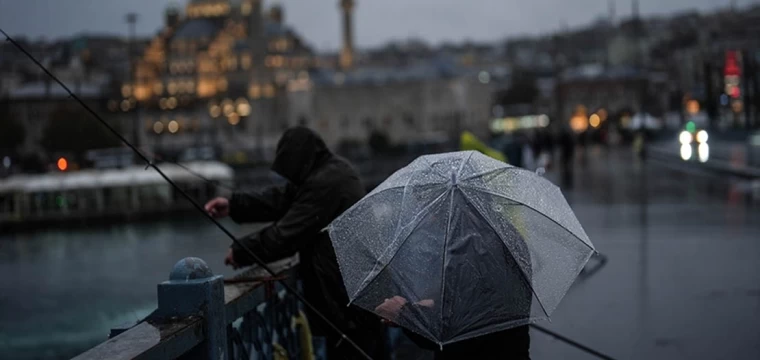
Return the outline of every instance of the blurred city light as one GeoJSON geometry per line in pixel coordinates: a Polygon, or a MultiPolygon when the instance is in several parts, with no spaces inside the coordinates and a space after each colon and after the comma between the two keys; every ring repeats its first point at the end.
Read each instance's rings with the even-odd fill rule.
{"type": "Polygon", "coordinates": [[[163,122],[159,121],[158,121],[154,123],[153,128],[153,129],[156,134],[160,134],[163,130],[164,129],[164,125],[163,122]]]}
{"type": "Polygon", "coordinates": [[[169,122],[168,127],[167,127],[170,133],[176,133],[179,129],[179,123],[175,120],[173,120],[169,122]]]}
{"type": "Polygon", "coordinates": [[[235,112],[235,108],[233,102],[229,99],[225,99],[222,103],[222,108],[224,115],[228,117],[235,112]]]}
{"type": "Polygon", "coordinates": [[[11,160],[9,156],[5,156],[3,159],[3,165],[6,169],[10,168],[11,164],[11,160]]]}
{"type": "Polygon", "coordinates": [[[599,115],[595,113],[596,114],[592,114],[589,119],[589,123],[592,127],[596,128],[600,125],[601,121],[601,119],[599,115]]]}
{"type": "Polygon", "coordinates": [[[570,126],[573,131],[577,132],[581,132],[586,131],[589,125],[589,120],[587,117],[580,115],[576,115],[571,118],[570,122],[570,126]]]}
{"type": "Polygon", "coordinates": [[[709,145],[706,143],[701,143],[698,147],[698,157],[699,161],[703,163],[708,161],[709,159],[709,150],[710,152],[709,145]]]}
{"type": "Polygon", "coordinates": [[[492,120],[490,126],[491,130],[496,133],[510,133],[518,130],[531,129],[542,127],[547,127],[549,124],[549,117],[544,114],[539,115],[528,115],[520,117],[513,117],[497,118],[492,120]]]}
{"type": "Polygon", "coordinates": [[[233,113],[229,115],[228,116],[228,123],[233,126],[238,124],[240,120],[240,118],[238,114],[237,113],[233,113]]]}
{"type": "Polygon", "coordinates": [[[549,118],[547,115],[543,114],[542,114],[538,116],[538,123],[540,127],[547,127],[549,124],[549,118]]]}
{"type": "Polygon", "coordinates": [[[699,143],[706,143],[708,140],[708,134],[705,130],[701,130],[697,133],[696,138],[699,143]]]}
{"type": "Polygon", "coordinates": [[[686,110],[688,114],[693,115],[697,114],[700,110],[700,105],[698,101],[692,99],[687,102],[686,110]]]}
{"type": "Polygon", "coordinates": [[[692,134],[687,131],[682,131],[679,136],[679,142],[683,145],[687,145],[691,143],[692,139],[692,134]]]}
{"type": "Polygon", "coordinates": [[[480,82],[484,84],[488,84],[489,83],[491,78],[490,74],[486,71],[482,71],[478,74],[478,78],[480,82]]]}
{"type": "Polygon", "coordinates": [[[214,104],[212,105],[211,105],[209,109],[209,113],[212,118],[216,118],[220,116],[222,111],[219,105],[214,104]]]}
{"type": "Polygon", "coordinates": [[[602,108],[597,111],[598,116],[600,117],[600,121],[602,122],[606,121],[608,117],[608,113],[606,109],[602,108]]]}
{"type": "Polygon", "coordinates": [[[680,148],[680,154],[682,159],[686,161],[690,159],[691,159],[693,151],[691,145],[689,144],[682,144],[680,148]]]}
{"type": "Polygon", "coordinates": [[[68,162],[66,158],[62,157],[60,158],[59,158],[57,162],[57,166],[60,171],[66,171],[68,168],[68,162]]]}
{"type": "Polygon", "coordinates": [[[241,116],[246,116],[250,115],[251,111],[251,107],[247,100],[243,99],[238,99],[237,104],[237,113],[241,116]]]}

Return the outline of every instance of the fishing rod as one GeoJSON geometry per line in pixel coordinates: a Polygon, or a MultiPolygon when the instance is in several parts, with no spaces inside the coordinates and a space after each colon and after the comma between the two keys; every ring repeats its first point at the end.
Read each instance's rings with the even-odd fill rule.
{"type": "Polygon", "coordinates": [[[554,332],[550,330],[535,324],[531,324],[531,328],[532,327],[537,330],[555,338],[573,346],[583,351],[601,359],[610,360],[615,360],[611,357],[593,349],[561,335],[554,332]]]}
{"type": "MultiPolygon", "coordinates": [[[[7,41],[14,45],[17,49],[23,53],[33,62],[46,74],[63,88],[68,93],[69,97],[73,99],[77,102],[89,113],[104,126],[123,143],[139,156],[138,157],[146,163],[146,168],[153,168],[166,182],[186,199],[199,211],[237,245],[247,253],[255,262],[259,266],[272,276],[273,278],[277,278],[278,274],[251,250],[240,241],[216,219],[212,216],[196,201],[163,172],[159,167],[115,129],[110,125],[91,108],[74,93],[59,79],[53,74],[30,53],[3,30],[0,27],[0,33],[5,36],[7,41]]],[[[290,293],[292,294],[331,328],[342,337],[336,346],[339,346],[342,341],[346,341],[365,358],[372,360],[372,358],[351,339],[313,305],[305,299],[305,297],[283,279],[278,279],[277,281],[290,293]]]]}
{"type": "Polygon", "coordinates": [[[202,180],[207,183],[215,186],[220,187],[232,192],[241,191],[231,186],[227,185],[218,180],[209,179],[203,175],[193,170],[177,161],[173,161],[165,158],[160,155],[153,153],[149,151],[143,150],[146,153],[151,157],[160,161],[172,164],[179,167],[188,173],[202,180]]]}

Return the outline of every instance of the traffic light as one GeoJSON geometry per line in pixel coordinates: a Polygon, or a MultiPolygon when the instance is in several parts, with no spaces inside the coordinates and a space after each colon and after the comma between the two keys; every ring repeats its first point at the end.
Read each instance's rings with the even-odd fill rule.
{"type": "Polygon", "coordinates": [[[693,134],[696,130],[696,126],[694,122],[692,121],[688,121],[686,125],[686,131],[693,134]]]}

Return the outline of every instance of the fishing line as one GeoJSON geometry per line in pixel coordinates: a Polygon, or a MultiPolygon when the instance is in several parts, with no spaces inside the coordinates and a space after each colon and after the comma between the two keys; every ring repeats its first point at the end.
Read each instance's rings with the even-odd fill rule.
{"type": "Polygon", "coordinates": [[[220,187],[233,192],[239,191],[239,190],[231,186],[223,184],[221,181],[209,179],[203,175],[176,161],[169,160],[155,153],[151,153],[150,151],[142,150],[153,158],[161,161],[175,165],[179,167],[187,172],[192,175],[206,182],[215,186],[220,187]]]}
{"type": "MultiPolygon", "coordinates": [[[[146,169],[152,168],[173,188],[191,203],[196,209],[202,213],[227,236],[237,245],[242,249],[263,269],[273,277],[277,277],[276,273],[252,251],[240,241],[216,219],[212,216],[197,202],[171,179],[152,161],[136,147],[103,119],[74,93],[31,54],[4,31],[0,28],[0,32],[4,35],[8,41],[23,53],[53,80],[57,83],[68,93],[69,97],[73,99],[77,102],[88,112],[122,142],[138,155],[146,164],[146,169]]],[[[284,280],[277,280],[287,291],[293,295],[338,334],[364,357],[371,360],[372,358],[365,352],[351,339],[337,327],[337,326],[305,299],[306,298],[284,280]]]]}

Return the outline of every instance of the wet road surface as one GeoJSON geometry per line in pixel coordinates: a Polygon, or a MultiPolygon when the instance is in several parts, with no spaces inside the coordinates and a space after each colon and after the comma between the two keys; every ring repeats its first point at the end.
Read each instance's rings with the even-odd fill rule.
{"type": "MultiPolygon", "coordinates": [[[[743,191],[741,182],[671,170],[663,165],[637,163],[628,152],[604,153],[590,150],[586,167],[577,169],[576,188],[567,193],[568,200],[598,250],[608,256],[609,263],[589,279],[578,281],[562,302],[547,327],[619,359],[760,359],[760,206],[743,191]]],[[[534,330],[532,334],[534,358],[539,359],[589,359],[587,355],[534,330]]]]}

